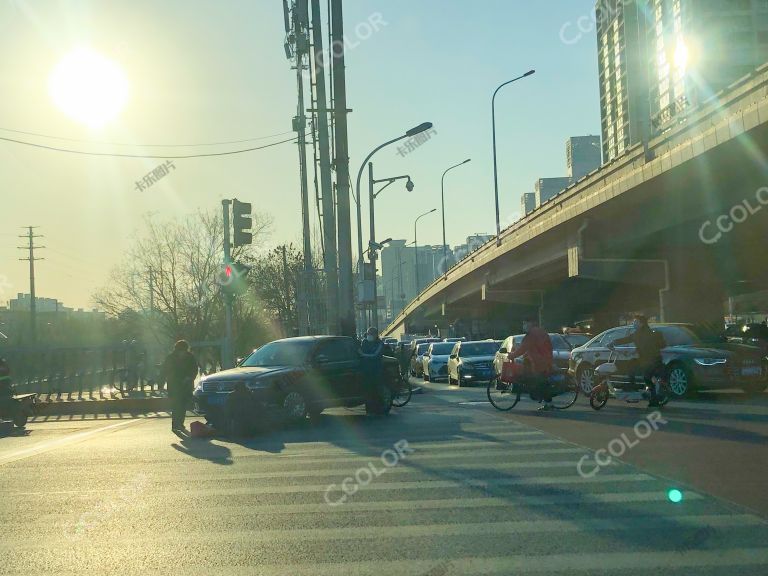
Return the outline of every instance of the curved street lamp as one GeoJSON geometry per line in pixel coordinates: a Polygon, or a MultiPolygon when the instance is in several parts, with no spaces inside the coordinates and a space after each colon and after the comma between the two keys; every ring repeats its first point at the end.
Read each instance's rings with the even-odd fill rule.
{"type": "MultiPolygon", "coordinates": [[[[356,182],[356,195],[355,199],[356,205],[357,229],[358,239],[358,277],[360,280],[363,276],[362,272],[363,252],[362,229],[360,183],[363,171],[366,164],[376,152],[387,146],[403,139],[411,137],[432,128],[433,124],[430,122],[425,122],[408,130],[402,135],[387,141],[374,148],[366,157],[362,163],[358,172],[356,182]]],[[[378,325],[377,318],[378,314],[375,301],[376,293],[375,287],[376,285],[375,273],[374,275],[374,325],[378,325]]],[[[373,184],[372,167],[369,171],[370,176],[369,181],[369,190],[372,190],[373,184]]]]}
{"type": "Polygon", "coordinates": [[[418,251],[417,234],[417,224],[420,219],[434,212],[438,209],[434,208],[417,217],[414,222],[414,236],[415,258],[415,272],[416,290],[416,294],[419,294],[421,290],[419,279],[418,251]]]}
{"type": "Polygon", "coordinates": [[[497,246],[500,246],[500,221],[499,198],[498,186],[497,165],[496,140],[495,113],[495,97],[501,88],[516,81],[534,74],[536,70],[529,70],[525,74],[503,83],[497,87],[492,96],[492,127],[493,149],[494,186],[495,200],[496,224],[496,228],[497,246]]]}
{"type": "Polygon", "coordinates": [[[441,179],[441,198],[442,220],[442,227],[443,249],[443,262],[445,266],[445,264],[447,257],[446,230],[445,223],[444,189],[444,183],[445,175],[451,170],[458,167],[463,165],[471,161],[471,159],[466,159],[466,160],[450,167],[443,172],[441,179]]]}

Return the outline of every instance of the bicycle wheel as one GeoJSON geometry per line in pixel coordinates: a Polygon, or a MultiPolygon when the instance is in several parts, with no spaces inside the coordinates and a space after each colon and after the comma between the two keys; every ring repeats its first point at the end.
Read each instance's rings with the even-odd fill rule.
{"type": "Polygon", "coordinates": [[[412,396],[413,389],[409,379],[405,374],[400,376],[398,391],[392,396],[392,405],[396,407],[403,407],[409,402],[412,396]]]}
{"type": "Polygon", "coordinates": [[[657,396],[657,399],[659,406],[664,406],[668,403],[673,393],[665,379],[660,382],[660,392],[657,396]]]}
{"type": "Polygon", "coordinates": [[[520,392],[514,391],[512,385],[507,383],[502,382],[496,377],[489,382],[487,388],[487,397],[494,408],[501,411],[509,411],[520,401],[520,392]]]}
{"type": "Polygon", "coordinates": [[[576,380],[566,376],[564,382],[557,385],[555,392],[552,397],[552,404],[555,409],[562,410],[569,408],[576,402],[580,391],[580,387],[577,383],[576,380]]]}
{"type": "Polygon", "coordinates": [[[601,383],[593,388],[591,392],[589,397],[590,405],[594,410],[599,410],[606,405],[609,395],[609,393],[607,385],[601,383]]]}

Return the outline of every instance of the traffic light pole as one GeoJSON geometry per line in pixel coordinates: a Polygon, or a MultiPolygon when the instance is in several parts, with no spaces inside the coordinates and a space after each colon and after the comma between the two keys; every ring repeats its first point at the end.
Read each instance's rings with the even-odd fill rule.
{"type": "MultiPolygon", "coordinates": [[[[232,319],[233,295],[227,291],[222,291],[225,307],[225,331],[224,340],[222,348],[222,367],[225,369],[234,367],[234,363],[232,331],[232,319]]],[[[225,265],[231,263],[230,222],[230,200],[222,200],[223,227],[224,229],[224,261],[225,265]]]]}

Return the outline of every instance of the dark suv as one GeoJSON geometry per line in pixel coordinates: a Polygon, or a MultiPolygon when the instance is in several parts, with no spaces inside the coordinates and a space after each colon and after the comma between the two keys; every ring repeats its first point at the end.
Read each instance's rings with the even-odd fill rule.
{"type": "Polygon", "coordinates": [[[394,358],[384,356],[384,376],[381,383],[375,384],[366,380],[363,369],[363,361],[356,342],[353,338],[328,336],[310,336],[273,341],[256,350],[236,367],[203,377],[194,393],[196,409],[199,413],[214,416],[223,410],[231,393],[237,389],[249,391],[251,398],[261,406],[278,410],[290,420],[300,420],[309,415],[317,415],[326,408],[339,406],[352,407],[365,404],[368,413],[387,414],[390,410],[392,397],[398,386],[398,364],[394,358]]]}

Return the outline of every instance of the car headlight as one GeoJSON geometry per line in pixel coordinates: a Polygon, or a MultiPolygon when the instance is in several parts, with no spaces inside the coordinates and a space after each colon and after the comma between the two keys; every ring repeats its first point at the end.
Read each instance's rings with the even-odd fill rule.
{"type": "Polygon", "coordinates": [[[717,358],[695,358],[694,361],[697,364],[701,366],[711,366],[723,364],[726,364],[727,359],[717,358]]]}

